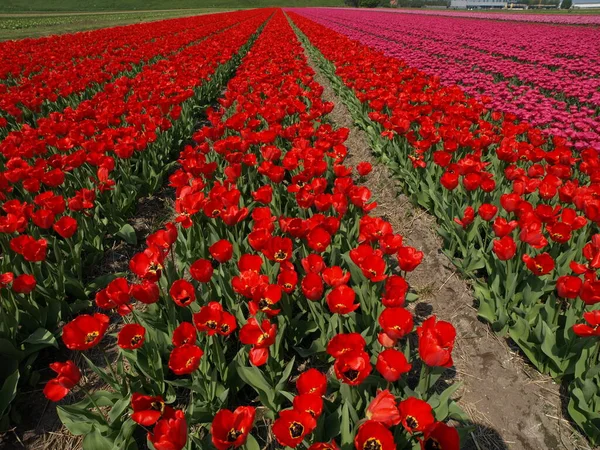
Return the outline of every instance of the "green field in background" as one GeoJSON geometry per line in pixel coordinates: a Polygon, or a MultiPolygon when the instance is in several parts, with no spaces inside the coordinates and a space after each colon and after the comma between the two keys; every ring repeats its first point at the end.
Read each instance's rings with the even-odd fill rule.
{"type": "Polygon", "coordinates": [[[49,12],[54,11],[71,12],[84,11],[82,12],[103,11],[161,10],[215,8],[227,9],[256,8],[271,6],[343,6],[343,0],[173,0],[167,1],[161,0],[41,0],[0,0],[0,13],[37,11],[35,12],[49,12]]]}

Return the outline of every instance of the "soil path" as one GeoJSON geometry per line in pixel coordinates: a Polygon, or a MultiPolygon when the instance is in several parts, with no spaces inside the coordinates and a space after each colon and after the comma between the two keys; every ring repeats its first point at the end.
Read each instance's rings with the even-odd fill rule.
{"type": "Polygon", "coordinates": [[[336,104],[329,118],[337,124],[351,130],[347,145],[350,153],[345,165],[353,166],[362,161],[371,162],[374,169],[366,178],[366,185],[373,191],[373,199],[377,201],[376,213],[390,222],[395,231],[403,235],[406,243],[425,252],[423,263],[406,278],[420,298],[414,307],[415,316],[421,320],[432,314],[450,322],[458,329],[454,357],[455,366],[447,378],[448,382],[461,382],[462,386],[458,392],[458,403],[469,415],[475,428],[461,448],[473,450],[523,449],[528,450],[579,450],[590,449],[588,444],[563,415],[564,397],[555,383],[525,363],[520,355],[509,347],[508,343],[494,335],[487,325],[478,320],[472,292],[467,283],[457,275],[452,264],[442,252],[442,243],[436,231],[436,219],[422,209],[415,207],[396,184],[390,171],[372,155],[367,135],[354,125],[350,112],[332,88],[327,78],[320,73],[314,60],[309,57],[309,62],[317,73],[315,80],[325,88],[323,98],[336,104]]]}

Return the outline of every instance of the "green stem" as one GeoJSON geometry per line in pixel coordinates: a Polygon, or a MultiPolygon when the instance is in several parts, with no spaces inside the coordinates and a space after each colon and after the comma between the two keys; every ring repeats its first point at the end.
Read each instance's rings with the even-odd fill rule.
{"type": "Polygon", "coordinates": [[[94,399],[90,392],[84,387],[80,385],[78,385],[78,387],[88,398],[90,400],[94,407],[97,411],[104,422],[108,425],[108,420],[107,418],[94,399]]]}
{"type": "Polygon", "coordinates": [[[117,384],[119,383],[117,375],[113,368],[111,363],[108,358],[106,352],[104,348],[102,348],[101,351],[102,354],[105,362],[110,371],[114,381],[116,385],[117,384]]]}

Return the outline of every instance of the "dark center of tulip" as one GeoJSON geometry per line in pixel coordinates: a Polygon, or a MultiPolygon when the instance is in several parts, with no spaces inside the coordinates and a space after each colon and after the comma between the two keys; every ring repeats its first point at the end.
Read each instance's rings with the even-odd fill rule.
{"type": "Polygon", "coordinates": [[[286,260],[287,256],[287,253],[282,250],[278,250],[274,255],[274,259],[277,261],[282,261],[286,260]]]}
{"type": "Polygon", "coordinates": [[[157,401],[153,401],[151,404],[151,409],[154,410],[162,412],[164,408],[164,402],[157,401]]]}
{"type": "Polygon", "coordinates": [[[211,264],[214,269],[218,268],[220,264],[218,260],[212,259],[211,262],[211,264]]]}
{"type": "Polygon", "coordinates": [[[352,369],[350,369],[344,372],[344,376],[351,381],[355,381],[358,377],[359,373],[359,371],[352,369]]]}
{"type": "Polygon", "coordinates": [[[374,438],[368,438],[363,445],[363,450],[380,450],[382,449],[382,445],[380,441],[378,439],[374,438]]]}
{"type": "Polygon", "coordinates": [[[303,425],[297,422],[291,422],[293,423],[289,426],[290,436],[295,439],[301,437],[303,433],[304,429],[303,425]]]}
{"type": "Polygon", "coordinates": [[[216,321],[212,320],[208,320],[206,323],[206,326],[211,329],[214,330],[217,328],[217,325],[216,321]]]}
{"type": "Polygon", "coordinates": [[[211,217],[216,217],[220,214],[220,210],[218,209],[214,209],[211,214],[213,216],[211,217]]]}
{"type": "Polygon", "coordinates": [[[142,341],[142,336],[140,335],[136,335],[131,338],[131,344],[132,346],[136,346],[138,344],[142,341]]]}
{"type": "Polygon", "coordinates": [[[374,276],[378,274],[377,273],[374,269],[368,269],[368,272],[372,275],[374,276]]]}
{"type": "Polygon", "coordinates": [[[412,416],[407,416],[406,421],[407,425],[411,428],[414,429],[418,428],[419,424],[417,420],[412,416]]]}
{"type": "Polygon", "coordinates": [[[148,270],[149,273],[157,275],[158,274],[159,275],[163,268],[163,266],[157,262],[152,262],[148,270]]]}
{"type": "Polygon", "coordinates": [[[269,308],[271,303],[267,300],[267,299],[263,298],[259,300],[258,305],[261,310],[267,309],[269,308]]]}
{"type": "Polygon", "coordinates": [[[222,333],[226,333],[230,330],[230,326],[226,324],[222,324],[220,328],[220,329],[222,333]]]}
{"type": "Polygon", "coordinates": [[[179,298],[180,305],[181,303],[182,305],[186,303],[190,298],[190,296],[189,295],[185,295],[179,298]]]}
{"type": "Polygon", "coordinates": [[[427,450],[442,450],[442,447],[438,441],[434,439],[430,438],[425,442],[424,449],[427,450]]]}
{"type": "Polygon", "coordinates": [[[293,287],[291,283],[284,283],[284,288],[288,289],[292,289],[292,287],[293,287]]]}
{"type": "Polygon", "coordinates": [[[194,362],[194,358],[192,357],[188,359],[186,363],[186,367],[190,367],[193,366],[194,362]]]}
{"type": "Polygon", "coordinates": [[[99,335],[99,331],[96,330],[87,334],[85,338],[85,343],[88,344],[94,341],[99,335]]]}
{"type": "Polygon", "coordinates": [[[236,441],[239,436],[243,434],[240,430],[237,430],[233,428],[228,432],[227,436],[227,440],[228,442],[232,442],[236,441]]]}

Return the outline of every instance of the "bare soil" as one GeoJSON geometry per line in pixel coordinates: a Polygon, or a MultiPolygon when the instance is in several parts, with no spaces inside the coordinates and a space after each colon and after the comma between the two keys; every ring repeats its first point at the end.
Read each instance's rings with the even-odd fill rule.
{"type": "Polygon", "coordinates": [[[367,135],[353,123],[350,112],[331,87],[327,78],[320,73],[314,61],[309,56],[309,62],[317,73],[315,80],[325,88],[323,98],[336,104],[329,118],[338,125],[349,128],[347,166],[354,166],[362,161],[370,162],[374,169],[361,183],[370,188],[378,205],[374,212],[389,221],[396,232],[402,234],[406,243],[425,252],[423,263],[406,277],[412,288],[419,296],[418,302],[413,305],[416,318],[421,320],[432,314],[453,324],[457,331],[453,368],[448,371],[446,382],[461,382],[462,386],[458,391],[457,402],[470,417],[474,428],[466,442],[462,442],[462,448],[472,450],[491,450],[514,449],[534,450],[547,449],[583,450],[591,448],[587,442],[573,427],[564,413],[565,397],[558,385],[532,368],[507,340],[497,337],[486,324],[478,320],[473,293],[467,282],[460,278],[451,262],[442,252],[442,242],[437,233],[436,219],[426,211],[413,205],[408,197],[403,194],[392,173],[372,155],[367,135]]]}

